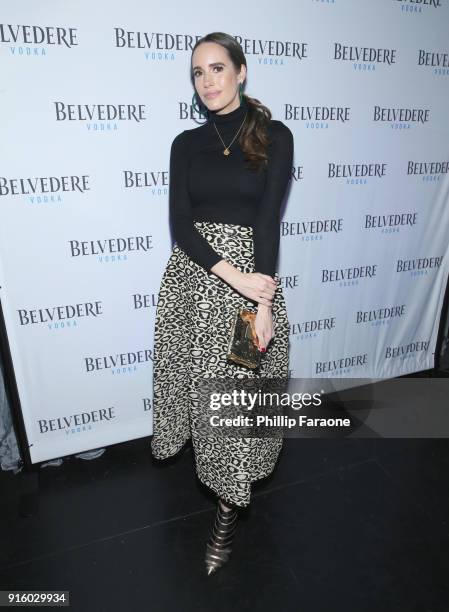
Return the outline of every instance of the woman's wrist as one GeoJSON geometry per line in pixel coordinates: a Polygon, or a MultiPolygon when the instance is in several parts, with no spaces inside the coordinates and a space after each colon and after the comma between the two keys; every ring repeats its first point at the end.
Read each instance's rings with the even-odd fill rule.
{"type": "Polygon", "coordinates": [[[221,278],[226,282],[233,287],[240,279],[244,274],[237,268],[224,259],[222,259],[209,270],[221,278]]]}
{"type": "Polygon", "coordinates": [[[268,305],[260,303],[258,303],[258,311],[270,313],[272,310],[272,305],[268,305]]]}

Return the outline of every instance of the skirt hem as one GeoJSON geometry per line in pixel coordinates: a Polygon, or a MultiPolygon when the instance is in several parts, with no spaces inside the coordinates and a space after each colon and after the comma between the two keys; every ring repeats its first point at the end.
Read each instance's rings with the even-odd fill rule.
{"type": "MultiPolygon", "coordinates": [[[[240,507],[244,508],[249,506],[251,501],[251,495],[252,491],[250,490],[248,497],[248,502],[244,504],[235,501],[230,499],[225,495],[219,493],[217,489],[210,484],[206,483],[201,477],[196,470],[196,474],[201,483],[210,489],[219,497],[226,503],[234,505],[240,507]]],[[[252,484],[270,476],[274,471],[277,465],[273,465],[269,470],[253,479],[252,478],[249,482],[250,489],[252,484]]]]}
{"type": "Polygon", "coordinates": [[[175,451],[167,455],[162,454],[155,452],[150,441],[150,447],[152,456],[156,459],[158,460],[162,460],[169,459],[175,456],[180,452],[187,442],[191,439],[191,435],[189,435],[175,451]]]}

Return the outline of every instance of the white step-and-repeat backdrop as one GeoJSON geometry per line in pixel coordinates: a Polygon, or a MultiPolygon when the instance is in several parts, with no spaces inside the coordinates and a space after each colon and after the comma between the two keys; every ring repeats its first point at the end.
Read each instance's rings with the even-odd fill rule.
{"type": "Polygon", "coordinates": [[[291,184],[283,213],[279,265],[291,326],[291,377],[390,378],[432,367],[440,313],[448,269],[449,203],[448,193],[449,145],[449,1],[387,0],[291,0],[185,4],[108,0],[16,1],[2,3],[0,30],[0,106],[2,126],[0,143],[0,295],[32,460],[36,462],[151,434],[153,332],[159,282],[172,247],[168,222],[169,150],[174,136],[205,121],[191,108],[193,91],[189,75],[191,49],[196,39],[214,30],[230,33],[242,44],[248,63],[247,93],[261,100],[295,135],[295,155],[291,184]]]}

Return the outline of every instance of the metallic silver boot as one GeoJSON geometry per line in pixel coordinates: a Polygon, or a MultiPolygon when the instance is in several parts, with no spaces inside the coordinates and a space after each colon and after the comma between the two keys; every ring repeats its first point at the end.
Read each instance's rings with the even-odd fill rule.
{"type": "Polygon", "coordinates": [[[218,500],[217,512],[211,535],[206,545],[206,552],[205,559],[208,576],[227,562],[229,558],[232,549],[231,546],[237,525],[238,513],[237,509],[233,507],[229,510],[224,510],[218,500]]]}

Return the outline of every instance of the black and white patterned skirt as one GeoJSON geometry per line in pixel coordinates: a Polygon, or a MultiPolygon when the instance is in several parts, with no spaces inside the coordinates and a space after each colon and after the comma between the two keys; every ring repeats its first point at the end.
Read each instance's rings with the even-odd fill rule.
{"type": "MultiPolygon", "coordinates": [[[[288,376],[289,354],[289,324],[282,288],[277,286],[272,308],[274,335],[261,359],[261,367],[254,371],[226,360],[226,356],[233,318],[237,307],[244,307],[256,311],[258,305],[239,293],[217,276],[208,272],[190,259],[182,249],[175,244],[166,266],[161,282],[156,310],[154,338],[153,387],[153,436],[151,442],[151,454],[159,460],[174,456],[190,438],[194,452],[196,473],[200,480],[224,500],[239,506],[246,506],[250,503],[251,483],[267,476],[273,471],[283,445],[282,437],[206,437],[195,431],[194,421],[191,417],[195,400],[194,383],[203,378],[248,378],[253,377],[284,378],[288,376]]],[[[205,221],[194,221],[195,227],[219,254],[242,272],[254,272],[253,227],[205,221]]]]}

